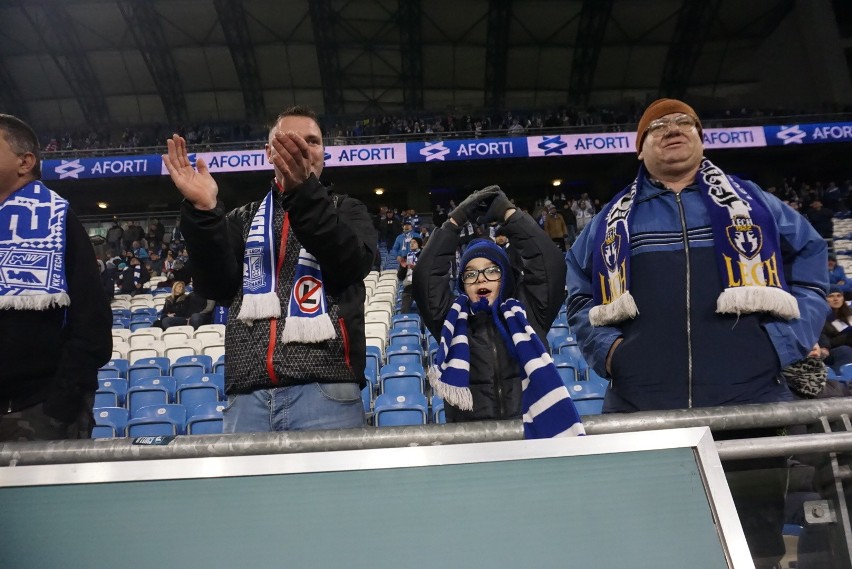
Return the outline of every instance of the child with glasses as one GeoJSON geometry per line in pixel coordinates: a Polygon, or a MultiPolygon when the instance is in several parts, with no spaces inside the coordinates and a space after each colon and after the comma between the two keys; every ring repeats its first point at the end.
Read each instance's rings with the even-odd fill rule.
{"type": "Polygon", "coordinates": [[[547,350],[546,335],[565,298],[564,281],[566,266],[561,252],[529,215],[515,208],[498,187],[492,186],[474,193],[451,212],[449,220],[433,233],[420,256],[413,280],[414,296],[425,325],[440,342],[437,354],[428,374],[434,394],[444,398],[447,422],[495,419],[523,419],[526,438],[538,438],[583,434],[583,428],[576,410],[547,350]],[[489,239],[473,240],[461,256],[458,281],[451,282],[451,268],[458,245],[460,228],[468,222],[501,222],[503,231],[520,254],[524,266],[512,266],[505,250],[489,239]]]}

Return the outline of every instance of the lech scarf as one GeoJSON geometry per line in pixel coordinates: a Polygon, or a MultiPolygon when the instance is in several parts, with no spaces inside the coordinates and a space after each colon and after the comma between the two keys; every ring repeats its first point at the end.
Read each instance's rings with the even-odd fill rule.
{"type": "Polygon", "coordinates": [[[39,310],[70,305],[65,269],[66,229],[68,202],[38,181],[34,181],[17,190],[0,205],[0,309],[39,310]]]}
{"type": "MultiPolygon", "coordinates": [[[[238,318],[248,323],[259,320],[281,317],[281,303],[277,291],[277,274],[275,264],[273,220],[274,221],[274,197],[272,188],[259,207],[251,223],[245,246],[243,282],[243,299],[238,318]]],[[[302,247],[300,251],[290,297],[282,337],[285,343],[297,342],[314,343],[335,338],[336,334],[329,316],[320,267],[315,258],[302,247]]]]}
{"type": "MultiPolygon", "coordinates": [[[[569,393],[544,346],[527,320],[524,309],[518,300],[510,298],[499,306],[520,367],[522,383],[522,408],[525,439],[583,435],[585,431],[569,393]]],[[[470,372],[470,353],[467,334],[467,323],[471,310],[470,301],[466,295],[460,295],[455,300],[444,322],[435,365],[430,368],[428,376],[434,391],[448,403],[463,410],[473,410],[472,394],[469,386],[470,372]]]]}
{"type": "MultiPolygon", "coordinates": [[[[725,287],[717,300],[717,312],[727,314],[766,312],[788,320],[800,317],[796,298],[788,292],[780,260],[780,242],[777,225],[771,213],[757,196],[739,179],[726,175],[706,158],[702,161],[696,180],[711,221],[718,269],[725,287]]],[[[601,213],[605,220],[597,229],[593,254],[593,295],[595,304],[588,315],[593,326],[611,325],[636,316],[640,312],[630,292],[630,242],[629,223],[634,199],[647,174],[643,165],[635,181],[613,199],[610,206],[601,213]]]]}

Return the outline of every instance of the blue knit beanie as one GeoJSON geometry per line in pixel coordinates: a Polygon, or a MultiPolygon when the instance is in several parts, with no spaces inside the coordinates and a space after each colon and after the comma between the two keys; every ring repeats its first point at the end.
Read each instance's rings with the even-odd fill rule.
{"type": "Polygon", "coordinates": [[[468,264],[472,259],[479,258],[485,258],[493,262],[501,268],[502,274],[498,298],[495,304],[503,303],[506,299],[512,297],[514,293],[515,282],[511,265],[505,250],[489,239],[478,239],[471,241],[461,258],[459,270],[459,277],[458,282],[460,290],[464,291],[464,284],[461,278],[468,264]]]}

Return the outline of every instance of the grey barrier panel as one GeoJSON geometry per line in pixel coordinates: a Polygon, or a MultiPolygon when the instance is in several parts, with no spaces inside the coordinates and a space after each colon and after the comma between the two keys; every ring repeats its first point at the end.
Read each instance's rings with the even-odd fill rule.
{"type": "Polygon", "coordinates": [[[647,566],[662,569],[708,569],[753,567],[709,431],[705,427],[554,440],[256,456],[221,457],[64,465],[24,466],[0,469],[0,567],[31,568],[57,567],[89,569],[169,567],[215,569],[220,567],[363,568],[405,567],[410,568],[592,567],[599,569],[647,566]]]}

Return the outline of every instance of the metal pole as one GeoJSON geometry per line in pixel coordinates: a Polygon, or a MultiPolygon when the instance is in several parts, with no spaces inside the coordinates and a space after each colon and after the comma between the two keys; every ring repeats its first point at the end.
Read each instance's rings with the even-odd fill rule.
{"type": "MultiPolygon", "coordinates": [[[[180,436],[163,446],[133,445],[131,439],[122,439],[0,443],[0,466],[141,460],[277,454],[487,442],[523,439],[523,430],[520,421],[484,421],[478,422],[408,427],[392,427],[337,430],[195,436],[180,436]]],[[[708,426],[715,431],[816,423],[821,416],[832,420],[852,413],[852,398],[832,399],[779,403],[589,416],[582,418],[589,435],[701,426],[708,426]]],[[[718,444],[720,449],[738,457],[745,452],[755,453],[749,456],[782,456],[800,451],[777,450],[780,454],[762,455],[774,446],[767,444],[775,438],[761,438],[746,449],[737,446],[738,440],[718,444]]],[[[835,435],[812,435],[816,437],[824,437],[827,445],[846,444],[835,435]]],[[[831,445],[828,450],[841,450],[831,445]]],[[[801,437],[782,437],[786,439],[797,439],[801,437]]],[[[726,461],[732,456],[722,456],[726,461]]]]}

